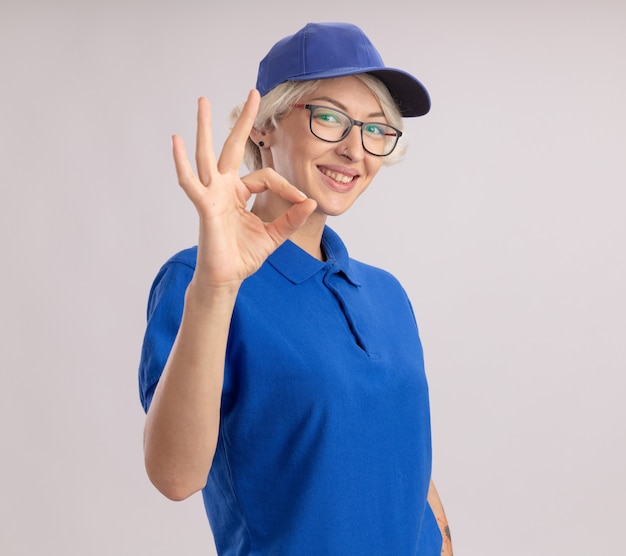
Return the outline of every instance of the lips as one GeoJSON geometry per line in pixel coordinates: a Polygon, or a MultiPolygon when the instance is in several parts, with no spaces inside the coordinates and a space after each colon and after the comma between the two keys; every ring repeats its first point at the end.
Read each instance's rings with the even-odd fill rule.
{"type": "Polygon", "coordinates": [[[339,183],[344,184],[348,184],[354,180],[358,175],[349,175],[339,171],[328,169],[330,168],[319,167],[319,170],[326,176],[339,183]]]}

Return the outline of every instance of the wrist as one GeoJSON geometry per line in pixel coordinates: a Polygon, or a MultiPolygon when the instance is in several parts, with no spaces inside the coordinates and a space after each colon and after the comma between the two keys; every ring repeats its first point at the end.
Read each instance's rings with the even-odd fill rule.
{"type": "Polygon", "coordinates": [[[222,310],[231,313],[242,281],[235,281],[219,284],[209,284],[201,283],[194,277],[189,284],[185,296],[185,305],[218,311],[222,310]]]}

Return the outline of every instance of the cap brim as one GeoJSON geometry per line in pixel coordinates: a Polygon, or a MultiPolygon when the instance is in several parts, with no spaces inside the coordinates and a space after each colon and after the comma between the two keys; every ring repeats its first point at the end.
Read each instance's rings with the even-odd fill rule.
{"type": "Polygon", "coordinates": [[[369,68],[359,67],[357,68],[337,68],[316,73],[309,73],[304,76],[292,76],[289,80],[297,81],[333,78],[365,73],[375,76],[387,87],[396,103],[403,117],[418,117],[428,113],[431,106],[430,98],[426,89],[415,77],[404,71],[392,68],[383,68],[377,67],[369,68]]]}
{"type": "Polygon", "coordinates": [[[397,104],[401,114],[404,117],[416,117],[424,115],[428,113],[431,106],[430,97],[426,89],[415,77],[403,71],[390,68],[366,72],[381,80],[386,85],[397,104]]]}

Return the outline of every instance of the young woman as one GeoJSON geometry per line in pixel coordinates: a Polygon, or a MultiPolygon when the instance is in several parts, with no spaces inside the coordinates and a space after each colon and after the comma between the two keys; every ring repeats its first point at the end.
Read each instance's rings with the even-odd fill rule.
{"type": "Polygon", "coordinates": [[[338,24],[311,24],[277,43],[260,64],[257,85],[236,115],[232,131],[217,159],[212,146],[209,101],[199,99],[195,173],[179,136],[172,139],[178,181],[198,211],[200,224],[198,247],[179,252],[162,267],[151,289],[139,377],[142,403],[147,413],[144,444],[147,475],[166,497],[180,501],[201,489],[219,555],[427,556],[452,553],[446,519],[432,480],[429,408],[421,345],[410,302],[398,282],[384,271],[350,259],[341,239],[326,225],[327,216],[344,214],[368,187],[384,163],[398,157],[403,116],[420,116],[429,111],[430,101],[425,88],[408,73],[385,67],[376,49],[358,27],[338,24]],[[241,178],[238,171],[244,158],[253,173],[241,178]]]}

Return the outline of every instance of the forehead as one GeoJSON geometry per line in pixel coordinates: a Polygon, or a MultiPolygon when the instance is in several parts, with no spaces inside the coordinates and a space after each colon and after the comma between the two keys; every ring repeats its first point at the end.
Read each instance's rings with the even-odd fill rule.
{"type": "Polygon", "coordinates": [[[319,98],[325,98],[334,100],[347,108],[355,107],[372,112],[381,112],[381,107],[380,103],[375,95],[368,86],[356,77],[352,76],[345,77],[322,79],[319,85],[307,97],[310,101],[319,98]]]}

